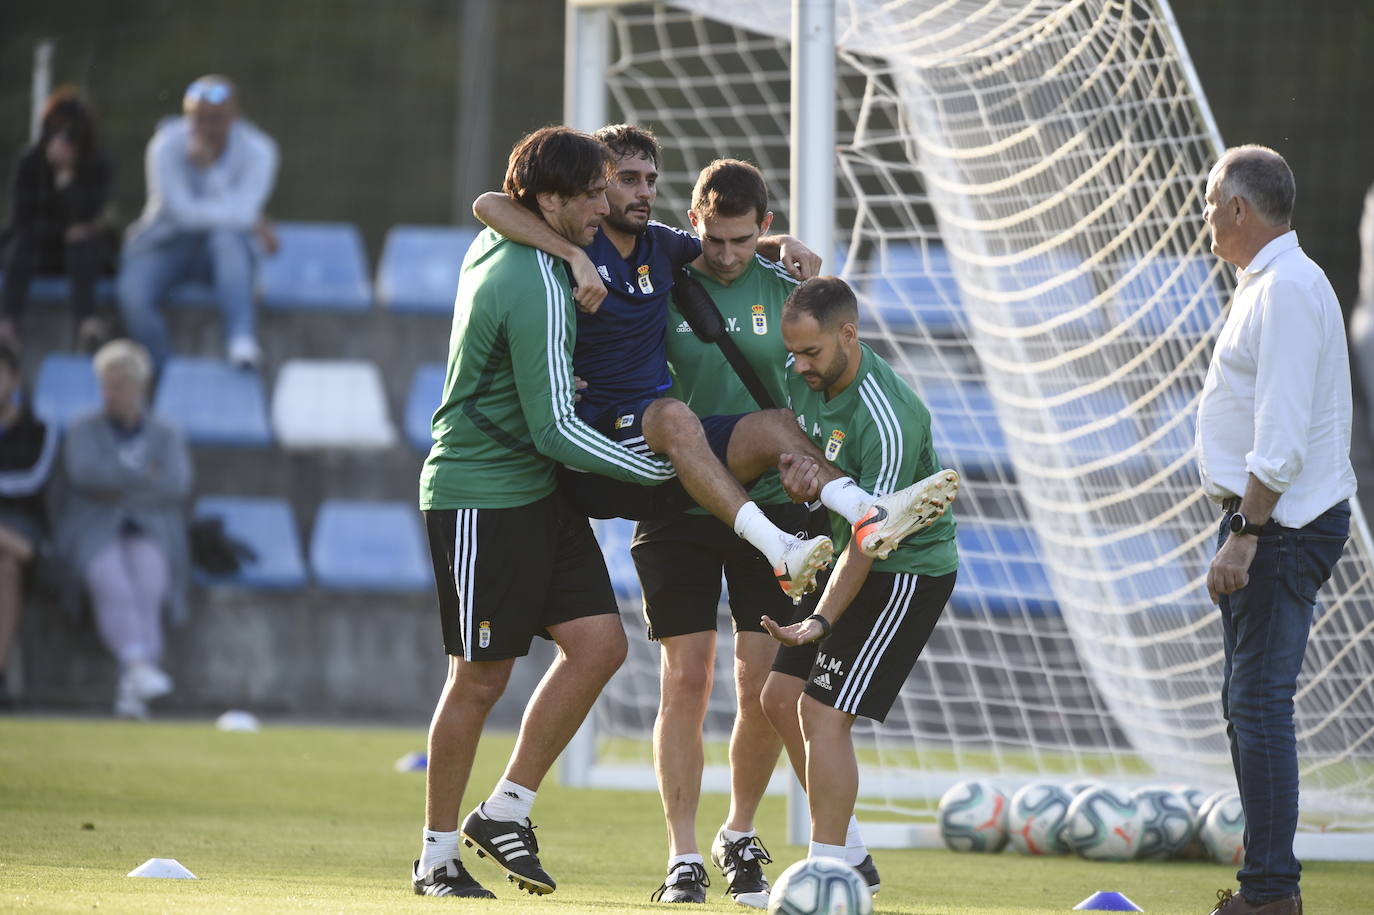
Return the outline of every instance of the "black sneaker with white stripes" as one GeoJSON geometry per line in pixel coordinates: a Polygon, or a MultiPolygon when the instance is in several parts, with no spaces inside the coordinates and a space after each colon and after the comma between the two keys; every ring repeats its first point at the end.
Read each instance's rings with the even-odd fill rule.
{"type": "Polygon", "coordinates": [[[727,894],[742,905],[762,909],[767,907],[769,898],[769,885],[761,866],[773,861],[766,848],[756,836],[746,836],[731,843],[718,832],[711,851],[712,862],[722,873],[727,882],[727,894]]]}
{"type": "Polygon", "coordinates": [[[866,856],[864,860],[854,867],[864,877],[872,895],[876,895],[881,888],[881,883],[878,871],[871,855],[866,856]]]}
{"type": "Polygon", "coordinates": [[[478,857],[488,857],[507,874],[508,880],[532,894],[544,895],[554,892],[557,883],[543,869],[538,858],[538,845],[533,833],[534,826],[527,820],[523,823],[516,821],[500,821],[486,818],[480,804],[466,819],[461,828],[461,835],[465,845],[476,850],[478,857]]]}
{"type": "Polygon", "coordinates": [[[650,896],[650,900],[668,903],[706,903],[706,889],[711,884],[702,863],[678,863],[668,873],[663,884],[650,896]]]}
{"type": "Polygon", "coordinates": [[[419,872],[420,859],[415,859],[412,870],[412,882],[415,894],[425,896],[451,896],[469,898],[485,898],[496,899],[495,895],[474,880],[459,860],[455,858],[435,866],[422,876],[419,872]]]}

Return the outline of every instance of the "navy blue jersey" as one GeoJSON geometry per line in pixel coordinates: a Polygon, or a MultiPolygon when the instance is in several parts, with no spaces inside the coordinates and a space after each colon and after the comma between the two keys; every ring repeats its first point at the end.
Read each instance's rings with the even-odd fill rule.
{"type": "Polygon", "coordinates": [[[578,414],[591,423],[615,405],[652,397],[671,386],[665,347],[666,318],[672,281],[678,270],[701,254],[700,242],[694,235],[651,220],[628,258],[624,258],[600,228],[586,252],[607,285],[608,294],[595,314],[578,313],[573,365],[575,374],[588,383],[578,407],[578,414]]]}

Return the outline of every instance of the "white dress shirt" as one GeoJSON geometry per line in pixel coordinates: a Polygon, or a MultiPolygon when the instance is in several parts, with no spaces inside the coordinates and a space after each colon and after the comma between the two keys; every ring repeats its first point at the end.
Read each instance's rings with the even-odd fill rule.
{"type": "Polygon", "coordinates": [[[1227,318],[1216,344],[1200,401],[1196,437],[1203,491],[1215,501],[1244,494],[1250,473],[1269,489],[1281,494],[1271,516],[1283,527],[1300,528],[1357,491],[1350,456],[1352,406],[1350,369],[1341,308],[1326,275],[1299,247],[1296,232],[1289,231],[1263,247],[1246,268],[1237,271],[1238,283],[1227,318]]]}

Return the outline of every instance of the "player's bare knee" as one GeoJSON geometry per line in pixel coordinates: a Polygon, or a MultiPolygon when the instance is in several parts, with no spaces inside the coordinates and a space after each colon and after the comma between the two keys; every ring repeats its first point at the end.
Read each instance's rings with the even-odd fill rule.
{"type": "Polygon", "coordinates": [[[506,689],[513,666],[511,660],[473,663],[462,662],[450,665],[449,677],[452,687],[447,691],[451,701],[456,701],[473,707],[490,709],[501,697],[506,689]]]}
{"type": "Polygon", "coordinates": [[[651,449],[658,453],[669,454],[683,443],[696,438],[705,438],[699,419],[685,403],[674,398],[665,397],[654,401],[645,410],[642,425],[645,440],[651,449]]]}
{"type": "Polygon", "coordinates": [[[798,712],[798,691],[785,681],[792,678],[781,675],[768,676],[760,695],[760,704],[764,714],[775,729],[780,730],[796,721],[798,712]]]}

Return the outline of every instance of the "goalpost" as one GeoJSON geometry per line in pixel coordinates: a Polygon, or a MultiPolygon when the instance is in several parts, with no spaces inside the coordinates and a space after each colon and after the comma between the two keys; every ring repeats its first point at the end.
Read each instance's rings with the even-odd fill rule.
{"type": "MultiPolygon", "coordinates": [[[[664,144],[657,217],[680,225],[698,169],[717,156],[746,157],[764,170],[778,212],[861,296],[863,336],[902,373],[932,410],[937,450],[966,480],[957,503],[961,576],[950,606],[885,725],[856,724],[861,766],[860,817],[873,846],[928,843],[932,809],[943,788],[960,778],[987,777],[1009,787],[1037,778],[1189,783],[1207,789],[1234,788],[1220,706],[1221,631],[1204,586],[1220,516],[1200,490],[1192,441],[1197,400],[1234,276],[1210,251],[1201,215],[1205,174],[1223,145],[1165,0],[837,0],[833,21],[833,81],[792,79],[793,10],[776,0],[687,0],[650,3],[571,0],[567,64],[569,123],[587,129],[618,119],[651,126],[664,144]],[[820,173],[793,137],[793,116],[834,129],[820,173]],[[801,206],[830,194],[821,222],[801,206]]],[[[1369,531],[1356,505],[1351,542],[1320,599],[1295,705],[1304,802],[1298,854],[1307,857],[1371,856],[1374,809],[1374,598],[1369,531]]],[[[564,759],[563,778],[574,784],[653,788],[648,741],[657,704],[658,648],[632,636],[630,657],[564,759]]],[[[708,790],[725,788],[723,749],[733,713],[728,640],[722,640],[708,726],[708,790]]],[[[642,630],[625,525],[609,522],[599,532],[622,595],[627,628],[642,630]]],[[[810,23],[829,0],[795,0],[810,23]]],[[[790,818],[794,841],[804,840],[805,807],[790,818]]]]}

